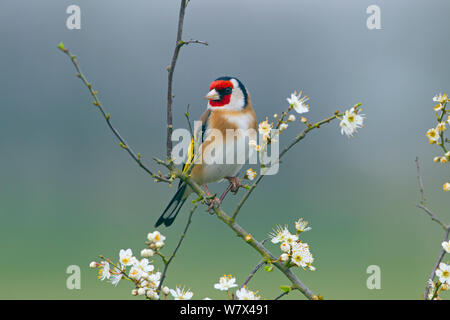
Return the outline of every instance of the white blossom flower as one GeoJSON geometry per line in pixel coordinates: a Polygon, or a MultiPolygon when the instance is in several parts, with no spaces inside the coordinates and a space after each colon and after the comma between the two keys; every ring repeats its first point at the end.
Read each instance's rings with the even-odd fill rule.
{"type": "Polygon", "coordinates": [[[287,228],[287,227],[282,228],[278,226],[276,230],[270,235],[273,238],[271,239],[272,243],[274,243],[285,242],[289,244],[298,240],[298,236],[296,235],[291,234],[287,228]]]}
{"type": "Polygon", "coordinates": [[[272,124],[269,124],[268,120],[266,118],[266,120],[261,122],[258,127],[258,131],[263,137],[264,138],[266,139],[271,136],[270,135],[272,128],[272,124]]]}
{"type": "Polygon", "coordinates": [[[149,241],[153,243],[164,242],[164,241],[166,238],[166,237],[162,235],[159,231],[155,231],[151,233],[149,233],[147,237],[149,241]]]}
{"type": "Polygon", "coordinates": [[[308,267],[312,264],[314,260],[312,255],[309,250],[309,246],[308,245],[304,243],[300,243],[296,242],[296,244],[292,246],[293,253],[292,254],[292,260],[294,264],[303,268],[308,267]]]}
{"type": "Polygon", "coordinates": [[[122,264],[122,265],[127,266],[133,265],[137,260],[133,255],[132,250],[130,249],[126,249],[128,250],[121,249],[119,254],[120,258],[119,259],[122,264]]]}
{"type": "Polygon", "coordinates": [[[237,284],[235,283],[236,279],[230,275],[223,275],[225,276],[221,277],[220,276],[219,283],[214,284],[214,288],[223,291],[228,291],[230,288],[237,287],[237,284]]]}
{"type": "Polygon", "coordinates": [[[305,103],[310,99],[307,96],[301,97],[302,93],[301,91],[298,95],[295,91],[294,93],[292,93],[290,98],[286,98],[289,104],[296,112],[300,114],[305,113],[309,111],[309,106],[305,103]]]}
{"type": "Polygon", "coordinates": [[[364,119],[363,115],[359,115],[354,107],[353,107],[349,110],[345,111],[345,112],[342,119],[340,123],[341,130],[341,134],[344,134],[348,136],[348,137],[353,136],[354,133],[357,132],[357,129],[362,127],[364,119]]]}
{"type": "Polygon", "coordinates": [[[151,249],[145,248],[147,249],[143,249],[140,254],[143,258],[148,258],[153,256],[154,255],[154,251],[151,249]]]}
{"type": "Polygon", "coordinates": [[[450,239],[449,241],[445,242],[447,241],[442,242],[442,246],[444,250],[448,253],[450,253],[450,239]]]}
{"type": "Polygon", "coordinates": [[[250,140],[249,143],[249,147],[253,149],[258,152],[262,151],[263,147],[263,146],[256,144],[258,143],[254,140],[250,140]]]}
{"type": "Polygon", "coordinates": [[[290,245],[286,242],[282,242],[284,243],[281,243],[280,247],[281,251],[285,252],[289,252],[290,250],[290,245]]]}
{"type": "Polygon", "coordinates": [[[153,273],[148,276],[149,286],[155,288],[157,288],[159,285],[161,276],[161,272],[155,272],[157,273],[153,273]]]}
{"type": "Polygon", "coordinates": [[[449,192],[450,190],[450,183],[448,182],[446,182],[443,186],[443,190],[447,192],[449,192]]]}
{"type": "Polygon", "coordinates": [[[437,112],[443,109],[444,105],[440,103],[439,103],[433,108],[435,112],[437,112]]]}
{"type": "Polygon", "coordinates": [[[288,128],[288,124],[286,123],[282,123],[279,128],[280,129],[280,133],[281,132],[287,129],[288,128]]]}
{"type": "Polygon", "coordinates": [[[271,242],[275,244],[281,242],[286,242],[289,244],[293,242],[298,240],[298,238],[296,235],[292,235],[287,228],[288,227],[281,228],[279,225],[276,230],[272,233],[270,234],[271,240],[271,242]]]}
{"type": "Polygon", "coordinates": [[[450,284],[450,265],[446,265],[445,263],[441,263],[440,262],[439,267],[436,271],[436,276],[439,277],[439,281],[443,284],[448,283],[446,284],[450,284]]]}
{"type": "Polygon", "coordinates": [[[178,287],[177,286],[175,290],[171,289],[170,290],[171,295],[173,296],[175,300],[189,300],[192,298],[193,294],[190,290],[185,291],[185,288],[181,289],[178,287]]]}
{"type": "Polygon", "coordinates": [[[119,274],[113,274],[111,275],[110,280],[111,284],[117,286],[117,285],[121,279],[122,279],[123,275],[122,273],[117,273],[119,274]]]}
{"type": "Polygon", "coordinates": [[[311,227],[307,227],[308,223],[309,222],[302,219],[304,218],[300,218],[299,220],[295,222],[295,226],[297,231],[301,233],[301,232],[305,232],[311,230],[311,227]]]}
{"type": "Polygon", "coordinates": [[[432,144],[438,141],[440,137],[439,133],[435,128],[431,128],[426,132],[426,136],[428,137],[430,143],[432,144]]]}
{"type": "Polygon", "coordinates": [[[250,168],[248,169],[247,169],[245,174],[245,178],[251,181],[253,181],[255,178],[257,174],[258,173],[251,168],[250,168]]]}
{"type": "Polygon", "coordinates": [[[138,267],[136,266],[132,266],[129,272],[129,277],[136,280],[140,280],[142,278],[143,274],[142,270],[138,267]]]}
{"type": "Polygon", "coordinates": [[[134,266],[142,271],[142,272],[147,273],[151,272],[154,270],[154,266],[150,264],[148,259],[144,258],[139,261],[136,262],[134,266]]]}
{"type": "Polygon", "coordinates": [[[433,101],[435,102],[439,102],[441,104],[445,103],[449,101],[448,95],[446,94],[444,94],[440,93],[440,94],[433,97],[433,101]]]}
{"type": "Polygon", "coordinates": [[[138,291],[138,295],[145,295],[147,290],[144,288],[139,288],[138,291]]]}
{"type": "Polygon", "coordinates": [[[118,282],[119,283],[123,276],[123,274],[120,269],[119,269],[116,267],[114,267],[113,271],[109,273],[111,273],[110,279],[111,284],[117,286],[118,282]]]}
{"type": "Polygon", "coordinates": [[[294,122],[296,120],[296,116],[292,114],[290,115],[289,116],[287,120],[289,122],[294,122]]]}
{"type": "Polygon", "coordinates": [[[439,122],[436,127],[436,129],[438,132],[442,132],[447,130],[446,126],[446,122],[439,122]]]}
{"type": "Polygon", "coordinates": [[[106,280],[104,279],[109,279],[111,276],[110,269],[110,265],[108,262],[104,261],[101,263],[101,267],[99,270],[99,276],[98,276],[101,281],[106,280]]]}
{"type": "Polygon", "coordinates": [[[256,295],[254,291],[249,290],[245,287],[243,287],[236,291],[236,296],[238,299],[239,300],[260,300],[260,296],[256,295]]]}
{"type": "Polygon", "coordinates": [[[93,261],[89,264],[90,269],[91,268],[97,268],[99,265],[97,262],[93,261]]]}
{"type": "Polygon", "coordinates": [[[206,297],[202,300],[213,300],[211,298],[207,297],[206,297]]]}
{"type": "Polygon", "coordinates": [[[159,300],[159,296],[155,290],[150,289],[146,291],[146,296],[152,300],[159,300]]]}

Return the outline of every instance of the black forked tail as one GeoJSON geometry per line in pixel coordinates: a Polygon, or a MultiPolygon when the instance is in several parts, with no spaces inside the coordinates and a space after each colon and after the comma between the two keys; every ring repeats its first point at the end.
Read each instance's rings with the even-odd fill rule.
{"type": "Polygon", "coordinates": [[[189,196],[185,194],[186,188],[186,184],[180,185],[180,186],[175,194],[164,211],[155,224],[155,228],[163,224],[167,227],[171,225],[177,216],[184,203],[189,196]]]}

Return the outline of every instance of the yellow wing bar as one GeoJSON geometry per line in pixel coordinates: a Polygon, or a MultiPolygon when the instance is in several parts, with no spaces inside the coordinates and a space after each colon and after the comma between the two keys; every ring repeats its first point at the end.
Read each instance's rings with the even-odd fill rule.
{"type": "Polygon", "coordinates": [[[186,163],[184,164],[182,172],[185,173],[189,167],[192,162],[194,158],[194,139],[192,139],[189,146],[187,160],[186,158],[186,163]]]}

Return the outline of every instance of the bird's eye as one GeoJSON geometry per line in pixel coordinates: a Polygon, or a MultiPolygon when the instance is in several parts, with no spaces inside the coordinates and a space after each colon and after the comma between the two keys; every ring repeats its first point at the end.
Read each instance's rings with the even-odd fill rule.
{"type": "Polygon", "coordinates": [[[228,95],[232,93],[232,88],[230,87],[226,87],[228,88],[223,89],[223,93],[224,95],[228,95]]]}

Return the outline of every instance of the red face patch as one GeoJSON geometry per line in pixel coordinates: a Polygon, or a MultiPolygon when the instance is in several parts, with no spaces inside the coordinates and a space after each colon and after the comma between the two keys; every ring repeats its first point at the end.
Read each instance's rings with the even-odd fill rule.
{"type": "Polygon", "coordinates": [[[210,90],[211,90],[215,89],[220,95],[221,99],[219,100],[210,100],[209,102],[210,106],[215,107],[220,107],[229,104],[231,97],[231,93],[227,94],[223,94],[224,91],[228,88],[234,89],[232,88],[234,87],[232,82],[227,80],[217,80],[212,82],[210,86],[210,90]]]}
{"type": "Polygon", "coordinates": [[[209,90],[211,90],[215,89],[218,91],[229,87],[232,88],[234,87],[232,82],[227,80],[216,80],[211,83],[210,86],[209,90]]]}

